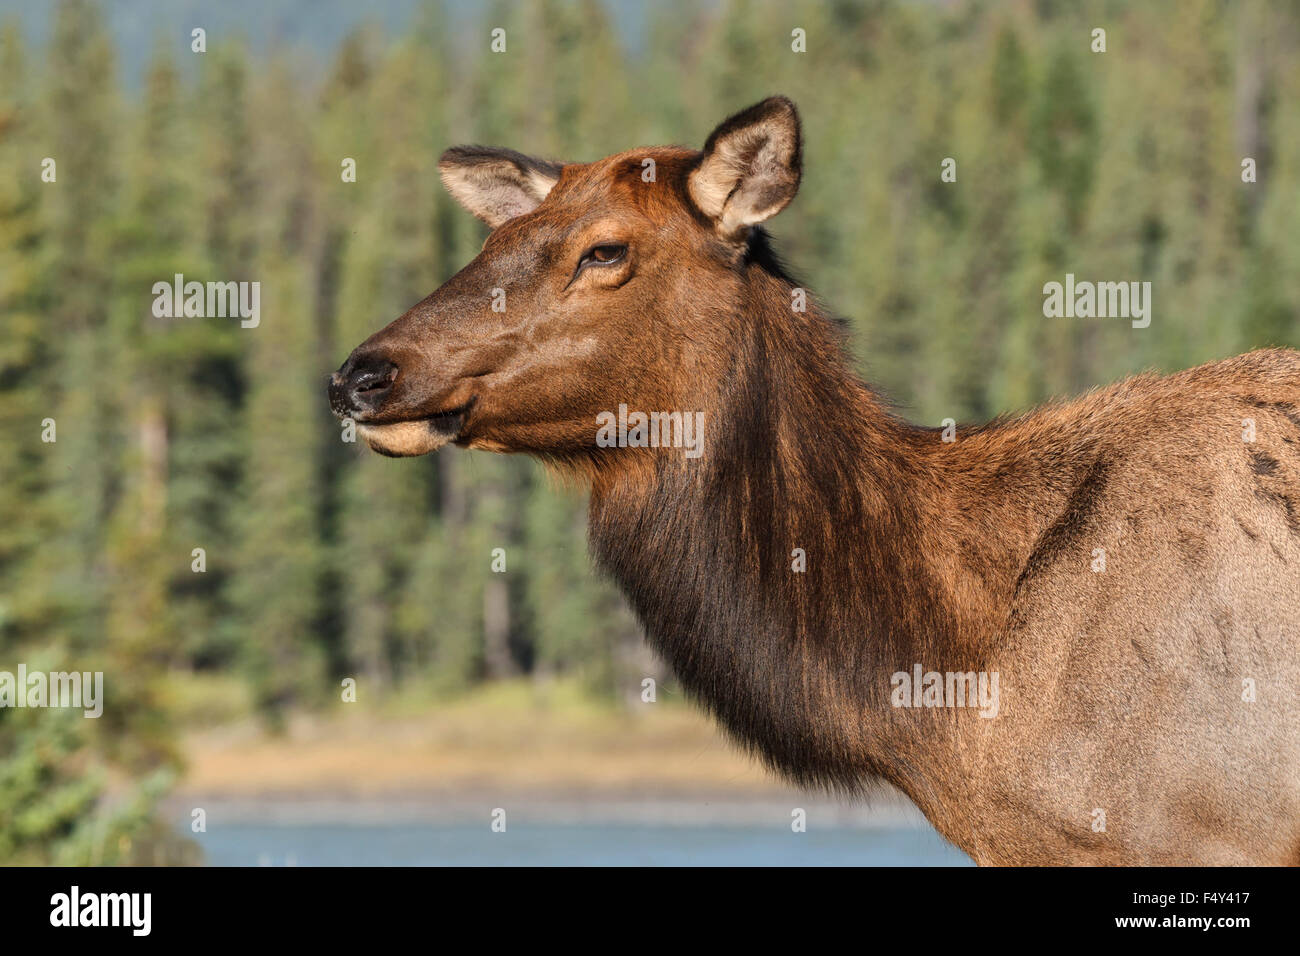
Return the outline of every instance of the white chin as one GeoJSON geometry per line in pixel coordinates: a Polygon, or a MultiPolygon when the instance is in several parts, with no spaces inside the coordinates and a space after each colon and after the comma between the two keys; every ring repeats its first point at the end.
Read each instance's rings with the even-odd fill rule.
{"type": "Polygon", "coordinates": [[[450,442],[453,436],[435,431],[427,421],[411,421],[375,426],[357,424],[357,431],[373,451],[392,457],[406,457],[422,455],[434,451],[450,442]]]}

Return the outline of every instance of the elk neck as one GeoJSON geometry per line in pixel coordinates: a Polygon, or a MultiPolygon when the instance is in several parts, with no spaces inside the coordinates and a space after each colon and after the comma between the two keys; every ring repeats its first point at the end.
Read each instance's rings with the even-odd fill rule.
{"type": "Polygon", "coordinates": [[[626,592],[651,641],[690,692],[704,702],[734,739],[804,785],[854,792],[875,777],[903,788],[925,811],[942,786],[926,768],[939,766],[953,778],[962,759],[952,714],[900,712],[890,706],[891,675],[919,664],[930,670],[980,670],[1004,616],[1026,554],[1023,525],[1040,523],[982,495],[976,467],[946,465],[939,431],[914,427],[899,419],[849,370],[835,325],[810,302],[805,313],[791,311],[792,282],[762,261],[743,265],[730,365],[696,396],[708,427],[703,455],[692,462],[673,449],[658,449],[650,467],[608,466],[596,473],[591,502],[590,531],[594,556],[626,592]]]}

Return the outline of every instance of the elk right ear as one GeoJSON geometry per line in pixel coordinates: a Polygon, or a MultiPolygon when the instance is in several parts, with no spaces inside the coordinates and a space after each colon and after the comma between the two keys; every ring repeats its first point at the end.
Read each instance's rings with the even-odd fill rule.
{"type": "Polygon", "coordinates": [[[796,195],[801,176],[801,135],[799,118],[793,102],[783,96],[766,99],[724,121],[707,139],[699,165],[690,175],[688,185],[691,199],[704,214],[715,221],[719,233],[730,239],[742,238],[747,230],[780,212],[796,195]]]}
{"type": "Polygon", "coordinates": [[[531,211],[544,200],[559,178],[561,170],[560,165],[524,155],[508,149],[473,146],[462,146],[449,149],[440,157],[439,168],[442,181],[449,192],[465,209],[494,229],[510,219],[531,211]]]}

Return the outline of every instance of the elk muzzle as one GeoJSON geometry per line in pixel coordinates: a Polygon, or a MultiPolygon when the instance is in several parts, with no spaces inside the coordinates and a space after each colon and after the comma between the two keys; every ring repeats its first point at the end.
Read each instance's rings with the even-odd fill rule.
{"type": "MultiPolygon", "coordinates": [[[[405,457],[425,454],[460,438],[475,397],[457,386],[447,394],[433,399],[418,383],[427,377],[418,370],[403,369],[401,357],[362,345],[331,377],[328,388],[331,409],[338,418],[353,420],[358,433],[374,451],[392,457],[405,457]]],[[[414,356],[409,356],[411,363],[419,365],[414,356]]]]}

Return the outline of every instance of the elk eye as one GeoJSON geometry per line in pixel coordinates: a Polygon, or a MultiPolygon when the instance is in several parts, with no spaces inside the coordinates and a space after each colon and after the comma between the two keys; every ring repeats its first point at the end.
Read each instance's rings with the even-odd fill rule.
{"type": "Polygon", "coordinates": [[[620,244],[603,244],[592,247],[582,258],[577,268],[581,269],[588,265],[606,265],[618,262],[626,255],[627,246],[620,244]]]}

